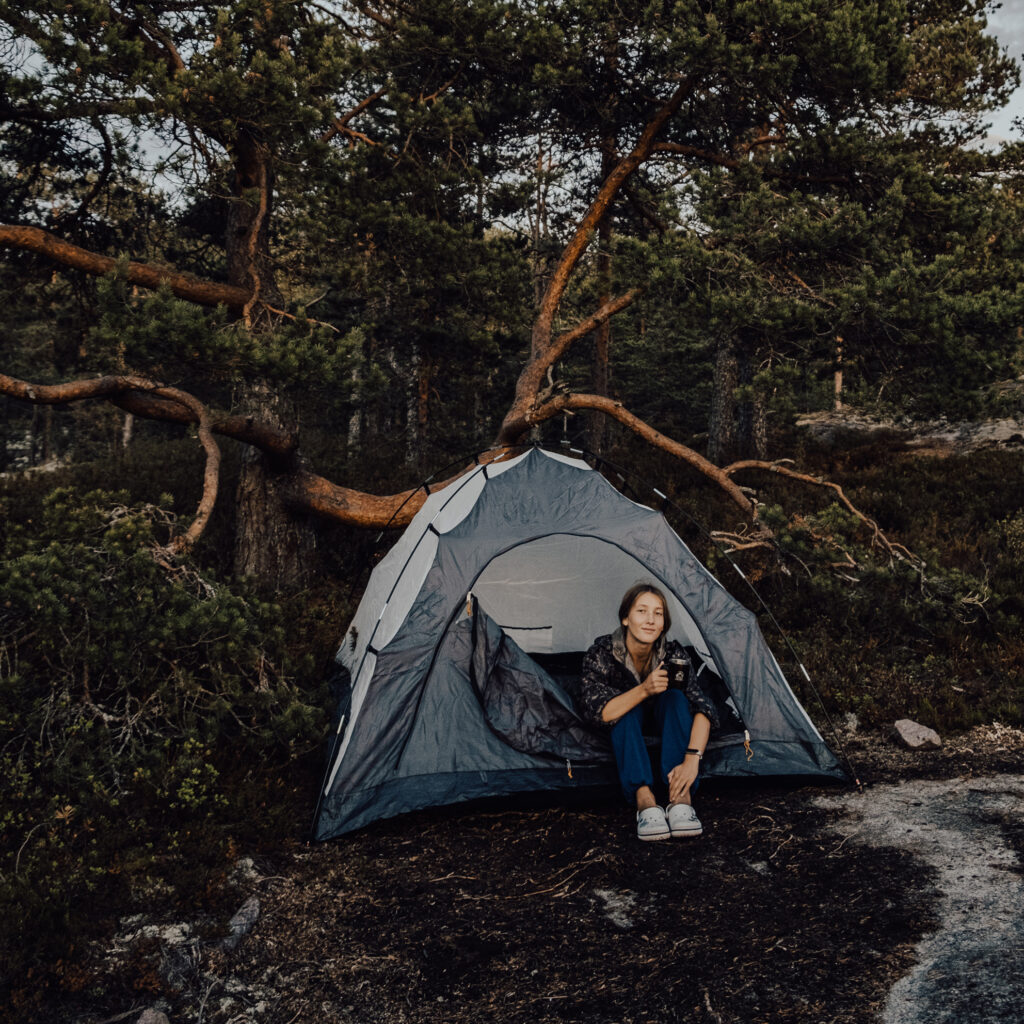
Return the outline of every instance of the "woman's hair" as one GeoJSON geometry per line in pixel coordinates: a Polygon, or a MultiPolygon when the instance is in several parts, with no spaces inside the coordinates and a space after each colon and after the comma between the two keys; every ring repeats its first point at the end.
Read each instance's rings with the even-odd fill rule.
{"type": "Polygon", "coordinates": [[[666,635],[671,628],[671,618],[668,603],[664,594],[660,589],[651,583],[641,582],[630,587],[624,595],[620,603],[618,615],[618,620],[620,624],[627,618],[634,604],[639,597],[646,593],[652,594],[660,599],[662,604],[664,627],[661,636],[666,635]]]}

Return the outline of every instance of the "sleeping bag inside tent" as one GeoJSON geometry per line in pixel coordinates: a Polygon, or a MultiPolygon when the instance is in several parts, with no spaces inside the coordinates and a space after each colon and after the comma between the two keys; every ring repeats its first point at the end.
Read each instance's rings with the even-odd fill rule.
{"type": "Polygon", "coordinates": [[[720,729],[713,731],[702,766],[702,776],[818,775],[841,779],[846,776],[798,701],[762,637],[754,615],[731,596],[697,560],[660,513],[629,499],[584,461],[535,447],[522,455],[484,464],[430,496],[374,572],[336,657],[342,693],[314,824],[314,838],[326,839],[414,809],[525,792],[602,786],[617,791],[608,733],[590,728],[575,714],[572,695],[584,653],[597,637],[615,630],[620,596],[636,581],[650,581],[666,593],[672,620],[671,637],[690,647],[706,688],[714,694],[722,712],[720,729]]]}

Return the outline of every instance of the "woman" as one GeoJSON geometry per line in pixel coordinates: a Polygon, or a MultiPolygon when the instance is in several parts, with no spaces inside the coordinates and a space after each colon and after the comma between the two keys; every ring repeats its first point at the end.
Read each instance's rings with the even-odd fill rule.
{"type": "Polygon", "coordinates": [[[646,841],[702,834],[702,826],[692,806],[692,793],[696,789],[700,765],[712,726],[718,724],[717,710],[697,682],[691,661],[679,643],[666,640],[671,621],[665,596],[656,586],[642,582],[628,589],[619,606],[620,627],[612,634],[597,638],[584,657],[579,702],[580,713],[592,724],[609,728],[622,788],[628,802],[637,806],[637,838],[646,841]],[[660,781],[668,787],[668,806],[663,810],[656,801],[654,772],[644,739],[645,719],[653,723],[661,740],[660,781]],[[669,689],[669,666],[684,676],[675,683],[683,689],[669,689]]]}

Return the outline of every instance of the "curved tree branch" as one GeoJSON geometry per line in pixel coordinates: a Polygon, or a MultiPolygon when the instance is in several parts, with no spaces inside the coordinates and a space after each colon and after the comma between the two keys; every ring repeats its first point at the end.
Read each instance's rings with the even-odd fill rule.
{"type": "Polygon", "coordinates": [[[199,439],[206,453],[203,490],[195,518],[186,533],[173,539],[161,550],[161,554],[173,556],[188,550],[201,535],[207,524],[216,500],[219,482],[220,450],[212,434],[209,415],[204,405],[193,396],[179,389],[165,386],[135,375],[108,376],[52,385],[38,385],[0,374],[0,393],[35,404],[60,405],[87,399],[114,399],[128,392],[143,392],[167,404],[176,404],[185,408],[198,425],[199,439]]]}
{"type": "Polygon", "coordinates": [[[185,535],[176,539],[162,553],[175,555],[189,548],[203,532],[216,496],[220,453],[212,434],[220,434],[252,445],[281,459],[292,473],[289,500],[293,507],[351,525],[374,528],[407,526],[430,492],[442,489],[478,465],[503,459],[510,449],[500,446],[482,454],[477,461],[428,489],[420,487],[390,495],[375,495],[338,485],[297,465],[297,438],[240,416],[212,418],[202,403],[185,391],[161,385],[135,375],[116,375],[52,385],[35,384],[0,374],[0,394],[36,404],[59,405],[90,399],[106,400],[119,407],[142,417],[190,425],[198,423],[200,439],[207,453],[203,497],[195,520],[185,535]]]}
{"type": "Polygon", "coordinates": [[[624,408],[621,403],[603,396],[588,394],[572,394],[557,396],[530,412],[523,423],[523,429],[551,418],[562,411],[585,409],[600,411],[617,420],[653,446],[667,452],[692,466],[722,488],[738,507],[751,519],[757,519],[756,504],[730,478],[728,474],[694,450],[663,434],[624,408]]]}
{"type": "MultiPolygon", "coordinates": [[[[336,118],[332,126],[321,135],[319,141],[325,143],[329,141],[340,132],[349,133],[348,125],[351,120],[370,106],[385,94],[387,88],[383,87],[367,97],[341,117],[336,118]]],[[[363,136],[367,142],[373,141],[363,136]]]]}
{"type": "MultiPolygon", "coordinates": [[[[252,295],[248,290],[227,284],[203,280],[171,269],[137,262],[128,262],[125,276],[130,283],[153,289],[167,283],[173,293],[180,298],[206,306],[224,305],[232,309],[243,308],[252,295]]],[[[15,225],[0,225],[0,245],[20,250],[36,252],[66,266],[96,275],[109,274],[117,268],[118,261],[67,242],[48,232],[34,227],[15,225]]]]}
{"type": "Polygon", "coordinates": [[[562,339],[551,341],[555,315],[575,267],[590,243],[592,235],[605,216],[613,200],[629,177],[649,157],[657,137],[694,88],[695,78],[686,77],[646,125],[632,151],[618,163],[603,182],[589,209],[579,222],[573,236],[564,249],[550,278],[533,325],[530,358],[518,378],[513,402],[499,431],[499,439],[508,442],[517,440],[511,425],[523,419],[534,404],[545,373],[554,360],[550,356],[551,349],[562,339]]]}
{"type": "Polygon", "coordinates": [[[341,486],[311,472],[301,469],[295,475],[291,498],[296,506],[346,524],[370,528],[403,527],[408,525],[424,503],[428,495],[445,488],[478,466],[501,460],[509,454],[511,448],[502,446],[491,449],[479,456],[477,460],[443,481],[390,495],[374,495],[341,486]]]}
{"type": "Polygon", "coordinates": [[[891,557],[906,561],[920,568],[921,562],[909,549],[888,539],[877,522],[855,507],[837,483],[794,470],[780,463],[761,460],[739,460],[728,465],[720,471],[730,480],[736,473],[746,470],[756,470],[773,473],[808,484],[833,490],[843,506],[872,531],[872,544],[882,547],[891,557]]]}
{"type": "MultiPolygon", "coordinates": [[[[298,445],[298,437],[256,422],[252,417],[238,416],[223,416],[211,420],[209,425],[212,432],[253,446],[276,459],[287,461],[295,455],[298,445]]],[[[111,403],[125,411],[144,418],[179,423],[185,425],[197,423],[197,419],[190,408],[175,401],[168,401],[155,396],[151,392],[127,391],[122,394],[109,396],[111,403]]]]}
{"type": "Polygon", "coordinates": [[[553,341],[548,349],[535,363],[539,368],[545,371],[556,362],[573,343],[586,335],[634,302],[637,297],[643,293],[644,289],[638,287],[603,304],[598,310],[569,330],[561,334],[553,341]]]}

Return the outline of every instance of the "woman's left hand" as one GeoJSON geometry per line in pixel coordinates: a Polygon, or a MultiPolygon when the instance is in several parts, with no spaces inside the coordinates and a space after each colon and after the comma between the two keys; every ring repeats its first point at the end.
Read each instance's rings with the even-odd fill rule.
{"type": "Polygon", "coordinates": [[[697,777],[699,769],[699,758],[695,755],[687,755],[682,762],[670,771],[668,775],[669,791],[669,803],[678,803],[689,794],[690,788],[697,777]]]}

